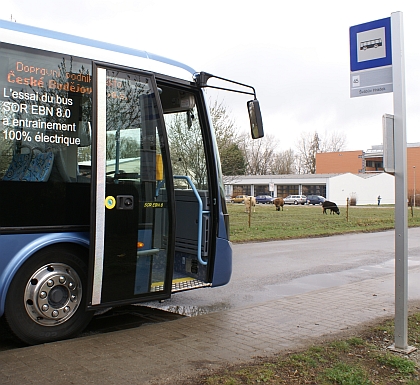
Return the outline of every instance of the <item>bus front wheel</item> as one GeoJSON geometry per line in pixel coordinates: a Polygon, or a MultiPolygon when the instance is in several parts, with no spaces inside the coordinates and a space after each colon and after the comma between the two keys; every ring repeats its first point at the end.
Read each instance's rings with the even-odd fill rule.
{"type": "Polygon", "coordinates": [[[37,253],[24,263],[13,279],[7,294],[5,312],[5,318],[11,330],[19,339],[28,344],[35,344],[49,342],[73,337],[84,329],[92,317],[93,312],[86,312],[86,297],[85,292],[87,284],[87,266],[81,255],[86,252],[82,249],[70,246],[52,246],[37,253]]]}

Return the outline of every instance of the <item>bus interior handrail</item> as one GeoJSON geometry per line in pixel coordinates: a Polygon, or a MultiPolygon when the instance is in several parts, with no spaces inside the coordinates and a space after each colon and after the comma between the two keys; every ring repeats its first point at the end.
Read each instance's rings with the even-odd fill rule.
{"type": "Polygon", "coordinates": [[[203,206],[201,198],[195,186],[191,180],[189,176],[174,175],[173,178],[176,179],[182,179],[186,181],[191,188],[198,202],[198,232],[197,243],[198,241],[197,248],[197,258],[200,264],[206,266],[208,262],[203,260],[201,256],[202,236],[202,218],[203,214],[208,214],[211,212],[207,211],[203,211],[203,206]]]}

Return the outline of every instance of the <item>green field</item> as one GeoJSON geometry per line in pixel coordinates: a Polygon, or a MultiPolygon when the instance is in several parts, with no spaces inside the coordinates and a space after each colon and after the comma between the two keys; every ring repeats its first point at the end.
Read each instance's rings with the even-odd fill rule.
{"type": "MultiPolygon", "coordinates": [[[[284,211],[276,211],[274,205],[257,205],[250,219],[243,204],[228,204],[228,210],[230,218],[230,234],[232,242],[262,241],[325,236],[337,234],[380,231],[394,228],[394,206],[350,206],[347,219],[347,207],[340,207],[340,215],[323,214],[321,206],[295,206],[289,205],[284,207],[284,211]]],[[[420,208],[414,208],[413,215],[411,209],[407,207],[408,215],[408,227],[420,226],[420,208]]]]}

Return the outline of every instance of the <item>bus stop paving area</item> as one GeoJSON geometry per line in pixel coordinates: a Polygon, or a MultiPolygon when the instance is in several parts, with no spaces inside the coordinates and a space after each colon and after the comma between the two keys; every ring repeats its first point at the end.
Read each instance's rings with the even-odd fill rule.
{"type": "MultiPolygon", "coordinates": [[[[274,301],[193,317],[187,317],[161,323],[143,325],[136,328],[86,336],[65,341],[15,349],[0,352],[0,384],[41,384],[55,382],[70,384],[174,384],[195,376],[233,364],[250,362],[257,357],[269,357],[275,354],[297,350],[314,342],[350,334],[362,326],[394,316],[394,274],[282,298],[274,301]]],[[[420,266],[409,271],[409,302],[411,306],[418,306],[420,298],[420,266]]]]}

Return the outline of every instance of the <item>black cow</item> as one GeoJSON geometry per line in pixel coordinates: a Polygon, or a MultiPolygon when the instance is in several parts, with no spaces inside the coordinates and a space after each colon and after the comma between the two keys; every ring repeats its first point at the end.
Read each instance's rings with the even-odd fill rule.
{"type": "Polygon", "coordinates": [[[340,215],[340,213],[339,209],[336,204],[336,203],[329,201],[325,200],[322,205],[323,209],[323,213],[326,214],[326,210],[330,209],[330,216],[331,214],[331,213],[335,213],[338,215],[340,215]]]}

